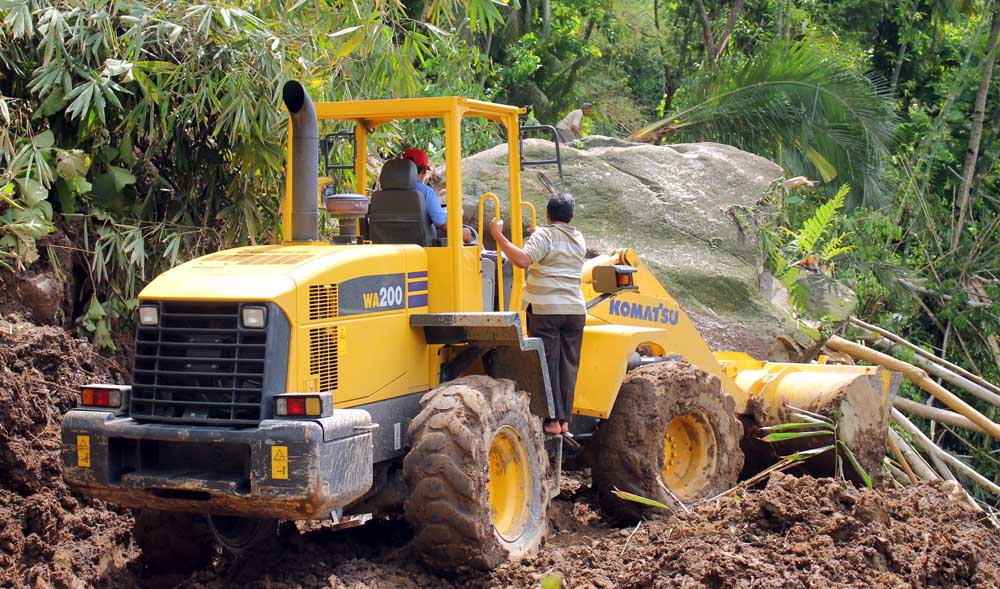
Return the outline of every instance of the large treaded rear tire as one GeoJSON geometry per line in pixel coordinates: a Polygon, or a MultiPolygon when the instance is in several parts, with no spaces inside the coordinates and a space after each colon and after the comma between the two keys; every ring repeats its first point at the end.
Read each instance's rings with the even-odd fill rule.
{"type": "Polygon", "coordinates": [[[543,445],[540,420],[530,413],[528,394],[515,390],[513,382],[481,376],[467,376],[442,385],[426,394],[420,402],[420,411],[407,429],[411,448],[403,463],[403,476],[411,492],[404,506],[406,518],[414,530],[413,547],[429,568],[450,574],[492,569],[505,560],[516,560],[535,551],[546,534],[549,490],[548,457],[543,445]],[[515,538],[505,539],[495,527],[489,488],[491,445],[503,436],[522,440],[524,469],[530,477],[515,538]]]}
{"type": "Polygon", "coordinates": [[[654,508],[621,499],[612,493],[615,488],[674,506],[676,502],[667,491],[667,487],[685,503],[713,496],[735,485],[743,465],[743,456],[740,446],[743,428],[736,415],[734,400],[721,389],[718,379],[685,362],[671,361],[640,367],[626,376],[609,419],[600,426],[594,440],[596,459],[592,474],[601,507],[617,524],[633,523],[641,517],[657,513],[654,508]],[[667,439],[674,440],[674,450],[667,446],[667,439]],[[676,467],[669,463],[676,458],[676,467]]]}
{"type": "Polygon", "coordinates": [[[142,549],[141,561],[151,573],[177,574],[188,573],[210,565],[215,553],[212,535],[204,515],[187,513],[152,510],[136,510],[133,536],[137,544],[142,549]]]}

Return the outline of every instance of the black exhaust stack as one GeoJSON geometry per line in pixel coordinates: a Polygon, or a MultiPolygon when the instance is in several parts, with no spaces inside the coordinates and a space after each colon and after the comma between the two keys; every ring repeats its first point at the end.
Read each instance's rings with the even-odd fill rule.
{"type": "Polygon", "coordinates": [[[292,177],[292,241],[318,241],[319,237],[318,229],[319,213],[317,205],[319,168],[318,151],[318,126],[316,114],[312,101],[302,84],[296,81],[287,81],[283,87],[282,92],[283,101],[289,112],[293,130],[292,147],[293,172],[292,177]]]}

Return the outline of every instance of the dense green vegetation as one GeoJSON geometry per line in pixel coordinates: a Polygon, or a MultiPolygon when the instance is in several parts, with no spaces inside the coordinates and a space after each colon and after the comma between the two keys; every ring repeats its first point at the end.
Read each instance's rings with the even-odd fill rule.
{"type": "MultiPolygon", "coordinates": [[[[108,326],[126,318],[138,288],[153,275],[177,261],[225,245],[269,240],[275,230],[282,170],[284,126],[276,92],[285,78],[305,79],[318,99],[459,94],[532,107],[535,118],[551,123],[583,101],[595,103],[594,115],[584,122],[589,132],[654,141],[714,140],[730,143],[781,162],[789,176],[806,175],[820,184],[788,191],[780,217],[796,236],[819,208],[837,256],[818,263],[853,287],[861,300],[857,316],[895,331],[994,382],[1000,381],[1000,167],[1000,92],[994,75],[1000,8],[993,0],[456,0],[327,2],[239,0],[227,3],[85,0],[0,0],[0,261],[9,273],[55,262],[54,227],[82,245],[87,277],[78,315],[81,329],[109,345],[108,326]],[[839,194],[838,205],[820,209],[839,194]]],[[[937,431],[942,443],[967,455],[974,466],[998,479],[997,443],[982,436],[937,431]]],[[[466,137],[470,150],[497,142],[496,129],[483,126],[466,137]]],[[[395,129],[379,139],[395,147],[414,130],[395,129]]],[[[440,146],[432,133],[418,134],[421,145],[440,146]]],[[[997,420],[1000,411],[977,400],[976,406],[997,420]]],[[[795,262],[788,250],[775,264],[795,262]]]]}

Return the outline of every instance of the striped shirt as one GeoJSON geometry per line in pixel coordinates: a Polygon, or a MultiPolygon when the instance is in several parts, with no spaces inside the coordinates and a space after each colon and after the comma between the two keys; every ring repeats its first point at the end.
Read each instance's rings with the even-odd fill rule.
{"type": "Polygon", "coordinates": [[[542,315],[573,314],[586,314],[586,306],[581,289],[581,274],[586,252],[586,248],[583,236],[575,227],[561,223],[538,227],[525,243],[523,249],[534,263],[529,267],[522,308],[531,305],[533,314],[542,315]]]}

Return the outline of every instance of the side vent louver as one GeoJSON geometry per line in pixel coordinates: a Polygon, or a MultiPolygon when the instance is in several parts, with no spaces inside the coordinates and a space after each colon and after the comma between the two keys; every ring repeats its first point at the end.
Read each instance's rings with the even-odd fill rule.
{"type": "Polygon", "coordinates": [[[338,327],[322,327],[309,330],[310,346],[310,375],[317,378],[320,392],[330,392],[336,390],[338,386],[338,358],[337,349],[338,327]]]}
{"type": "Polygon", "coordinates": [[[309,321],[317,321],[338,317],[338,284],[326,284],[324,285],[311,285],[309,288],[309,321]]]}

